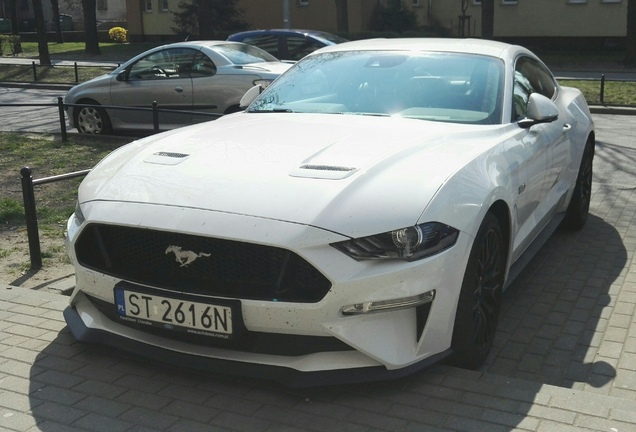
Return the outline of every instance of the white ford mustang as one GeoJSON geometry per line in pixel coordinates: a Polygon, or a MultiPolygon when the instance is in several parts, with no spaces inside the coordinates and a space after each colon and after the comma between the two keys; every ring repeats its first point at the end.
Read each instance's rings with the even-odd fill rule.
{"type": "Polygon", "coordinates": [[[67,249],[76,271],[76,286],[64,315],[77,340],[105,344],[142,355],[212,371],[262,377],[297,385],[404,376],[449,355],[457,366],[476,368],[487,358],[496,330],[502,293],[537,244],[559,224],[570,229],[582,229],[589,210],[595,138],[590,112],[580,91],[560,86],[543,63],[525,48],[482,40],[405,39],[360,41],[331,46],[309,54],[259,95],[255,88],[243,98],[250,105],[244,112],[135,141],[103,159],[81,183],[77,210],[68,222],[67,249]]]}

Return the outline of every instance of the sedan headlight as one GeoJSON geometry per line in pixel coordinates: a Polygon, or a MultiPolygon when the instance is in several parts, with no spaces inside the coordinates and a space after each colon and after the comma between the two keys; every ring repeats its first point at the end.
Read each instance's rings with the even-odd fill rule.
{"type": "Polygon", "coordinates": [[[436,222],[431,222],[371,236],[354,239],[331,244],[335,248],[357,260],[384,259],[400,259],[412,261],[424,258],[440,252],[453,246],[457,239],[459,231],[450,226],[436,222]]]}

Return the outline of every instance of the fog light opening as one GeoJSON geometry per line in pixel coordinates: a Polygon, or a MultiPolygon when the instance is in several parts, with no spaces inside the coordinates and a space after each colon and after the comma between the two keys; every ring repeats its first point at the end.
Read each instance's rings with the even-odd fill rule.
{"type": "Polygon", "coordinates": [[[341,309],[342,315],[356,315],[372,313],[405,309],[421,306],[432,302],[435,296],[435,291],[434,290],[414,296],[388,300],[358,303],[345,306],[341,309]]]}

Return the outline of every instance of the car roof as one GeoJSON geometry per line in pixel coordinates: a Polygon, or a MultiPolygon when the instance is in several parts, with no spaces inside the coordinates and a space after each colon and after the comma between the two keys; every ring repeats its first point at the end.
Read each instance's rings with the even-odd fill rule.
{"type": "Polygon", "coordinates": [[[514,53],[523,52],[531,54],[529,51],[519,46],[507,44],[502,42],[480,39],[429,38],[397,38],[393,39],[368,39],[342,43],[325,47],[311,54],[312,55],[318,53],[363,50],[393,50],[450,52],[476,54],[502,58],[508,57],[514,53]]]}
{"type": "Polygon", "coordinates": [[[273,32],[284,34],[297,34],[316,35],[320,36],[321,35],[330,34],[323,31],[318,30],[296,29],[279,29],[275,28],[273,29],[262,29],[250,30],[236,33],[231,35],[230,38],[238,36],[250,35],[255,34],[273,32]]]}
{"type": "Polygon", "coordinates": [[[241,42],[236,41],[216,40],[197,40],[195,41],[185,41],[172,43],[164,46],[164,47],[171,46],[179,46],[200,47],[206,47],[219,45],[236,44],[244,44],[241,42]]]}

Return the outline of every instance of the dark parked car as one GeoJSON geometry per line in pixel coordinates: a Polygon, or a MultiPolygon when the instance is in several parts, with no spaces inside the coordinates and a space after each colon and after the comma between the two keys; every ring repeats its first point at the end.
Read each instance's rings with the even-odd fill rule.
{"type": "Polygon", "coordinates": [[[234,34],[228,37],[228,41],[237,41],[256,46],[268,52],[281,60],[287,60],[296,61],[319,48],[348,41],[341,37],[325,32],[313,30],[283,29],[271,29],[269,30],[259,30],[247,31],[234,34]]]}

